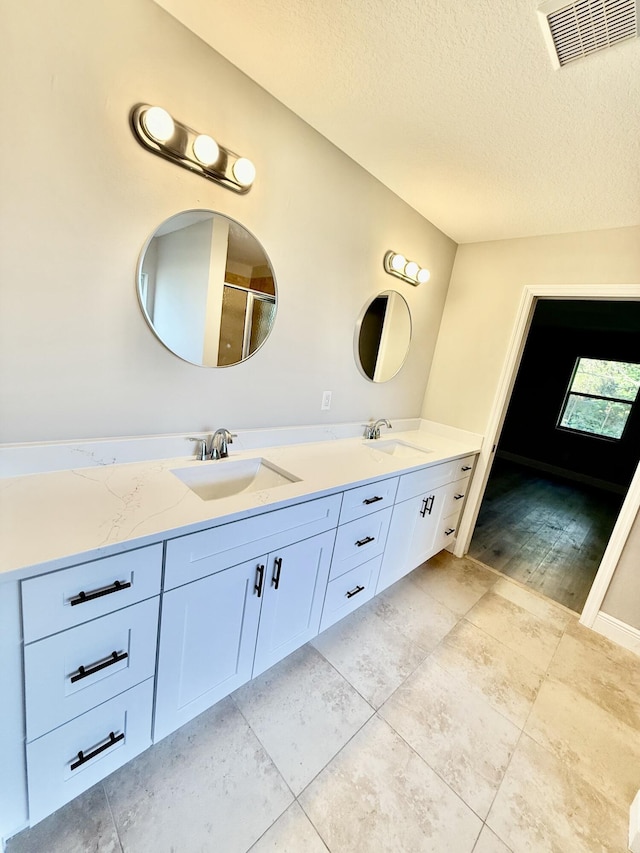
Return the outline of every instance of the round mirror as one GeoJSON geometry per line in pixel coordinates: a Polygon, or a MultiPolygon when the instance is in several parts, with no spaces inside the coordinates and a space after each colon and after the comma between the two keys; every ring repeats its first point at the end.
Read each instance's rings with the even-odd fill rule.
{"type": "Polygon", "coordinates": [[[355,339],[356,361],[363,375],[374,382],[385,382],[394,377],[400,370],[407,356],[411,339],[411,316],[407,302],[401,294],[391,289],[380,293],[371,299],[365,306],[357,325],[355,339]]]}
{"type": "Polygon", "coordinates": [[[209,210],[190,210],[175,215],[164,221],[150,237],[142,253],[138,269],[138,296],[146,319],[159,340],[177,356],[196,365],[218,367],[234,365],[253,355],[268,337],[276,315],[276,287],[272,268],[264,250],[252,234],[236,221],[209,210]]]}

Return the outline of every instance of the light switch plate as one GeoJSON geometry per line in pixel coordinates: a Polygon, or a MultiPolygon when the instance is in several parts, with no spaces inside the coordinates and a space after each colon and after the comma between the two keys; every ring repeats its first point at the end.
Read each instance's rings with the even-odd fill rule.
{"type": "Polygon", "coordinates": [[[322,397],[321,410],[326,411],[330,410],[331,406],[332,391],[324,391],[322,397]]]}

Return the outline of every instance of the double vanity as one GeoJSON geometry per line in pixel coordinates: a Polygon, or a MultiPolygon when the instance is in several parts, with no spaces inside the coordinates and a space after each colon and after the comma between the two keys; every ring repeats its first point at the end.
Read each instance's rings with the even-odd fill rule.
{"type": "Polygon", "coordinates": [[[212,461],[181,458],[83,468],[0,480],[3,508],[3,550],[0,568],[0,598],[14,590],[22,612],[15,620],[13,638],[3,637],[3,648],[21,652],[24,683],[24,708],[19,693],[6,699],[20,748],[8,765],[15,785],[27,785],[28,823],[32,825],[350,613],[454,540],[478,445],[415,429],[365,441],[361,437],[244,450],[242,435],[225,458],[212,461]],[[33,510],[43,507],[41,529],[33,530],[33,510]],[[32,536],[24,538],[30,515],[32,536]]]}

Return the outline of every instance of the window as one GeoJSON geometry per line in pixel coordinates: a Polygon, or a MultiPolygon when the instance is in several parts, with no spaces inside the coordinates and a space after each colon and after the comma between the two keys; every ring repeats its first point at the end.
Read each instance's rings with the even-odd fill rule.
{"type": "Polygon", "coordinates": [[[633,404],[636,399],[640,385],[640,364],[584,358],[578,358],[557,426],[572,431],[590,434],[616,440],[621,438],[633,404]]]}

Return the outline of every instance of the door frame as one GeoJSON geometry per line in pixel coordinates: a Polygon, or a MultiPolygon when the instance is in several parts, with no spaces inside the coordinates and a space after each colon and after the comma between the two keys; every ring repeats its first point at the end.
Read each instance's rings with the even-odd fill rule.
{"type": "MultiPolygon", "coordinates": [[[[640,284],[616,285],[529,285],[524,287],[509,345],[491,410],[487,427],[454,550],[455,556],[462,557],[467,553],[485,492],[497,445],[503,426],[536,305],[538,299],[587,300],[640,300],[640,284]]],[[[591,629],[597,617],[633,523],[640,508],[640,466],[639,462],[623,503],[581,615],[580,622],[591,629]]]]}

